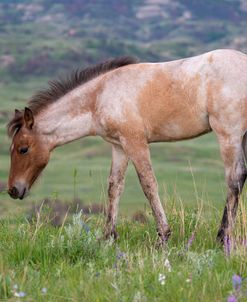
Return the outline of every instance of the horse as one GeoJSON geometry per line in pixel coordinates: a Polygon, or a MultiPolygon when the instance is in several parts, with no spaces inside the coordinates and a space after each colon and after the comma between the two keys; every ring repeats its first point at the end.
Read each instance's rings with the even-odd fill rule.
{"type": "Polygon", "coordinates": [[[41,172],[48,163],[51,151],[57,147],[86,136],[100,136],[112,145],[112,161],[108,185],[108,205],[106,222],[104,232],[106,238],[112,237],[117,238],[116,225],[119,200],[124,187],[125,172],[129,161],[133,163],[145,196],[149,200],[156,222],[159,241],[163,245],[168,239],[171,232],[159,195],[157,182],[152,167],[149,148],[149,143],[177,141],[194,138],[212,131],[216,134],[224,164],[227,189],[227,199],[217,238],[222,243],[233,229],[240,195],[247,175],[245,165],[247,129],[247,55],[234,50],[219,49],[193,57],[160,63],[140,63],[131,57],[120,57],[88,68],[75,71],[67,78],[49,82],[49,87],[37,92],[30,100],[24,110],[16,110],[8,125],[8,133],[12,140],[10,149],[11,163],[8,184],[8,193],[13,198],[23,199],[41,172]]]}

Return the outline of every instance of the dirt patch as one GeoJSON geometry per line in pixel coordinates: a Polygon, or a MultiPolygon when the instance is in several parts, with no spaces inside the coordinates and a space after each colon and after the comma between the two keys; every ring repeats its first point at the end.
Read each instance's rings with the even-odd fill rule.
{"type": "Polygon", "coordinates": [[[105,209],[104,209],[103,205],[96,203],[88,204],[84,204],[84,202],[79,199],[74,200],[71,202],[67,203],[63,201],[59,200],[52,200],[47,198],[38,204],[33,206],[28,214],[29,220],[35,220],[39,214],[47,223],[54,225],[55,226],[61,226],[64,222],[67,216],[72,215],[81,211],[82,211],[84,215],[100,214],[105,213],[105,209]]]}
{"type": "Polygon", "coordinates": [[[146,214],[145,213],[141,211],[139,211],[135,212],[132,216],[132,221],[137,222],[144,224],[147,223],[148,219],[146,214]]]}

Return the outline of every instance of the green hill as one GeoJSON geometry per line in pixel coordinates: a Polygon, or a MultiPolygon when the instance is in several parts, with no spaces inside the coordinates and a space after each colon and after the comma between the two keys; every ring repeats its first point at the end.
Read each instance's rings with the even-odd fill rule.
{"type": "Polygon", "coordinates": [[[30,1],[24,0],[0,0],[0,55],[1,81],[8,79],[15,80],[40,76],[54,76],[79,65],[87,65],[106,58],[126,54],[134,55],[143,60],[165,60],[197,54],[211,49],[227,47],[247,50],[246,28],[247,24],[247,1],[211,0],[207,1],[199,0],[194,1],[180,0],[147,0],[103,1],[65,0],[59,1],[37,0],[30,1]]]}

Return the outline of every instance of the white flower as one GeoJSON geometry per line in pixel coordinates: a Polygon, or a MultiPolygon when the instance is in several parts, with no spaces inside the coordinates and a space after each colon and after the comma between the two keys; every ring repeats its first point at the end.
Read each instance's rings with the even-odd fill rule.
{"type": "Polygon", "coordinates": [[[47,292],[47,288],[45,287],[41,289],[42,294],[45,295],[47,292]]]}
{"type": "Polygon", "coordinates": [[[165,279],[166,279],[165,275],[161,274],[159,274],[159,276],[158,280],[162,286],[163,285],[165,284],[165,279]]]}
{"type": "Polygon", "coordinates": [[[17,297],[21,298],[26,296],[26,293],[21,291],[22,292],[16,292],[15,291],[14,296],[17,297]]]}
{"type": "Polygon", "coordinates": [[[171,265],[168,259],[165,259],[164,265],[168,271],[169,272],[171,272],[171,265]]]}

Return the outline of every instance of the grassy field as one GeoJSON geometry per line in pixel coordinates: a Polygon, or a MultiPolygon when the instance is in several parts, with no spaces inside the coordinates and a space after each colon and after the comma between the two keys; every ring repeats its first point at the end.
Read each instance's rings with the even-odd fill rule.
{"type": "MultiPolygon", "coordinates": [[[[215,136],[209,134],[196,139],[174,143],[152,144],[151,149],[153,165],[159,184],[159,190],[172,230],[172,236],[166,248],[158,251],[155,247],[156,237],[154,221],[148,204],[142,192],[133,167],[130,163],[126,180],[126,188],[120,204],[120,217],[117,229],[121,238],[116,242],[101,240],[104,221],[103,215],[81,214],[75,210],[77,203],[84,208],[96,204],[106,206],[107,179],[111,160],[111,146],[98,138],[88,138],[69,144],[54,151],[50,163],[26,200],[11,200],[5,192],[0,193],[0,301],[7,301],[165,301],[225,301],[229,298],[236,299],[228,301],[247,301],[247,266],[246,261],[247,219],[244,205],[245,195],[241,204],[236,231],[232,238],[230,246],[221,247],[216,243],[215,238],[223,209],[225,197],[224,170],[215,136]],[[47,197],[50,207],[44,204],[40,214],[35,214],[34,205],[39,205],[47,197]]],[[[8,152],[10,141],[6,134],[6,125],[10,111],[17,107],[23,107],[27,96],[41,85],[37,82],[25,85],[15,84],[4,87],[0,93],[1,108],[0,123],[0,182],[6,185],[9,165],[9,156],[8,152]],[[15,91],[21,91],[17,101],[15,91]]],[[[100,207],[97,212],[103,212],[100,207]]]]}
{"type": "Polygon", "coordinates": [[[121,219],[117,229],[121,237],[117,242],[101,240],[103,220],[101,216],[85,216],[80,213],[75,214],[72,219],[64,220],[64,224],[59,227],[50,226],[47,214],[47,209],[43,208],[40,214],[28,221],[23,218],[2,219],[0,223],[0,301],[124,301],[230,301],[247,301],[247,281],[246,242],[247,236],[246,211],[242,205],[237,228],[231,243],[223,248],[216,244],[215,237],[219,218],[216,214],[207,219],[202,213],[202,205],[198,204],[196,210],[185,211],[184,207],[169,207],[168,216],[171,223],[173,232],[170,241],[164,250],[155,249],[156,236],[154,223],[150,213],[146,213],[146,223],[134,222],[129,219],[121,219]]]}
{"type": "MultiPolygon", "coordinates": [[[[50,163],[43,175],[26,200],[18,201],[11,200],[4,191],[0,196],[1,203],[0,238],[0,301],[7,301],[149,301],[247,301],[247,264],[246,260],[247,218],[243,201],[241,203],[236,231],[231,240],[231,246],[220,247],[215,239],[223,208],[225,196],[223,165],[219,157],[218,145],[213,133],[193,140],[176,143],[156,144],[151,146],[152,160],[159,184],[162,201],[165,207],[172,230],[172,235],[167,247],[160,251],[155,248],[156,237],[155,226],[151,212],[142,192],[132,165],[128,168],[126,187],[121,203],[120,219],[117,229],[121,238],[116,242],[101,240],[104,221],[103,215],[87,215],[79,213],[66,216],[68,209],[60,213],[61,204],[54,211],[53,203],[70,204],[73,200],[77,200],[84,205],[95,204],[106,204],[107,177],[110,166],[110,146],[98,138],[87,138],[55,150],[50,163]],[[38,204],[47,197],[50,199],[50,208],[44,205],[40,215],[31,210],[34,204],[38,204]],[[60,217],[58,225],[54,226],[53,216],[58,208],[60,217]],[[138,219],[137,215],[141,210],[142,219],[138,219]]],[[[0,147],[1,153],[1,181],[5,183],[8,173],[8,149],[9,141],[5,133],[6,120],[2,120],[0,129],[1,139],[0,147]]]]}
{"type": "Polygon", "coordinates": [[[45,86],[48,79],[67,74],[69,70],[121,55],[133,55],[144,61],[164,61],[194,55],[218,48],[233,48],[246,52],[246,5],[244,0],[230,1],[176,1],[144,0],[106,1],[64,0],[59,2],[44,0],[2,0],[0,4],[0,254],[0,301],[82,301],[89,302],[114,301],[128,302],[175,301],[190,302],[225,301],[230,302],[247,301],[247,233],[246,190],[241,200],[235,232],[223,247],[218,245],[215,240],[225,201],[224,167],[219,155],[219,148],[215,137],[212,133],[193,140],[174,143],[152,144],[151,151],[153,165],[159,185],[159,191],[172,231],[170,240],[164,249],[156,249],[156,239],[155,223],[148,204],[141,189],[133,165],[129,165],[126,180],[126,187],[120,203],[120,215],[117,229],[120,236],[117,242],[101,240],[104,223],[103,209],[107,204],[107,179],[111,163],[111,146],[99,138],[86,138],[54,150],[48,166],[25,200],[12,200],[6,192],[9,164],[9,151],[10,141],[6,134],[6,125],[14,109],[23,107],[34,91],[45,86]]]}

